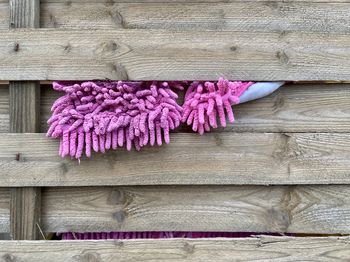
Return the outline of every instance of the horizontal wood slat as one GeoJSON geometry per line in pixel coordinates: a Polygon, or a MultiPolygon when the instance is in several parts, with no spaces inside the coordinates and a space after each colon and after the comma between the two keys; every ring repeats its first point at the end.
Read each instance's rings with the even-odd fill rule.
{"type": "Polygon", "coordinates": [[[245,32],[209,32],[202,31],[190,32],[186,31],[176,32],[157,30],[72,30],[67,31],[47,29],[23,30],[4,31],[0,40],[0,58],[3,62],[0,66],[0,80],[36,80],[73,79],[77,80],[88,79],[136,79],[167,80],[216,79],[221,75],[231,79],[252,80],[350,80],[350,54],[349,50],[350,33],[306,33],[281,31],[267,33],[245,32]]]}
{"type": "MultiPolygon", "coordinates": [[[[224,3],[229,3],[252,2],[266,2],[266,0],[64,0],[64,2],[68,5],[72,4],[73,3],[104,3],[108,5],[110,5],[116,3],[175,3],[224,3]]],[[[324,3],[322,2],[331,3],[346,3],[350,2],[349,0],[290,0],[287,2],[319,2],[324,3]]],[[[45,3],[56,3],[63,2],[60,0],[43,0],[40,2],[45,3]]],[[[277,0],[275,1],[269,1],[272,2],[282,2],[286,0],[277,0]]],[[[8,0],[0,0],[0,2],[5,2],[8,0]]]]}
{"type": "MultiPolygon", "coordinates": [[[[288,84],[277,91],[268,97],[237,106],[234,106],[235,118],[235,122],[223,129],[213,130],[213,132],[308,132],[349,132],[350,128],[350,84],[288,84]]],[[[46,121],[51,115],[51,107],[54,101],[64,93],[53,91],[50,86],[42,87],[42,103],[41,107],[42,119],[41,128],[42,132],[46,132],[48,127],[46,121]]],[[[0,110],[0,117],[6,118],[5,106],[7,97],[3,97],[4,113],[0,110]]],[[[188,128],[182,127],[177,130],[177,132],[189,132],[188,128]]],[[[0,126],[0,131],[5,132],[7,131],[0,126]]],[[[3,98],[0,95],[0,104],[3,98]]],[[[182,103],[179,98],[179,103],[182,103]]]]}
{"type": "Polygon", "coordinates": [[[215,133],[203,135],[179,133],[172,135],[172,144],[160,147],[148,147],[139,152],[122,149],[104,154],[94,154],[90,159],[82,158],[80,162],[67,158],[63,159],[58,156],[58,141],[46,138],[43,134],[6,134],[0,137],[0,168],[0,185],[4,187],[13,186],[73,186],[104,185],[138,185],[179,184],[336,184],[350,184],[349,172],[350,164],[350,133],[344,133],[215,133]]]}
{"type": "MultiPolygon", "coordinates": [[[[349,1],[266,1],[219,1],[214,5],[208,5],[208,1],[163,1],[161,5],[156,1],[119,1],[113,4],[109,1],[42,1],[41,8],[41,27],[47,27],[85,29],[134,28],[193,30],[222,30],[245,31],[274,31],[278,30],[293,31],[340,32],[347,32],[349,25],[349,1]]],[[[9,23],[8,0],[0,2],[0,29],[7,29],[9,23]]]]}
{"type": "Polygon", "coordinates": [[[7,258],[10,262],[14,258],[19,261],[35,262],[40,261],[103,261],[107,262],[118,261],[185,261],[259,261],[342,261],[350,255],[349,248],[350,241],[349,237],[309,238],[275,237],[262,236],[257,238],[235,239],[196,239],[138,240],[110,241],[10,241],[0,241],[0,256],[7,258]]]}
{"type": "MultiPolygon", "coordinates": [[[[122,187],[48,188],[42,191],[42,229],[49,232],[60,232],[73,231],[77,232],[106,231],[216,231],[239,232],[265,232],[319,234],[350,234],[350,188],[345,185],[325,185],[323,186],[275,186],[271,187],[261,186],[175,186],[122,187]]],[[[1,200],[0,205],[0,232],[9,232],[9,195],[7,190],[0,189],[1,200]]]]}
{"type": "Polygon", "coordinates": [[[272,187],[260,186],[187,186],[175,187],[159,186],[157,187],[138,187],[50,188],[43,191],[43,215],[42,219],[44,230],[51,232],[88,231],[210,231],[251,232],[282,232],[317,234],[350,233],[350,188],[346,186],[276,186],[272,187]]]}
{"type": "Polygon", "coordinates": [[[232,3],[225,1],[211,5],[207,3],[177,3],[173,1],[166,3],[119,3],[108,5],[104,3],[78,3],[73,1],[70,5],[65,2],[55,3],[42,3],[41,8],[41,27],[76,29],[108,29],[113,28],[136,29],[202,30],[214,30],[263,32],[280,31],[327,32],[348,32],[350,25],[350,3],[329,4],[329,3],[285,1],[244,1],[232,3]]]}

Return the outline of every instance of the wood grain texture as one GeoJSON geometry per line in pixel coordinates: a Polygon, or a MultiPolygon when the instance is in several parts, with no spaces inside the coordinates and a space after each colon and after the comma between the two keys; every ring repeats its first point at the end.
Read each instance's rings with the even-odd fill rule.
{"type": "MultiPolygon", "coordinates": [[[[236,186],[206,187],[156,187],[78,188],[48,188],[43,193],[43,221],[44,229],[50,231],[79,231],[142,230],[176,230],[183,231],[190,230],[239,232],[243,231],[266,232],[297,232],[310,234],[323,233],[349,234],[349,190],[347,186],[292,186],[286,187],[236,186]]],[[[9,198],[8,191],[2,189],[1,193],[0,224],[0,232],[9,232],[9,198]]]]}
{"type": "Polygon", "coordinates": [[[0,168],[0,182],[2,186],[80,186],[115,185],[204,184],[257,184],[261,185],[288,184],[349,184],[350,150],[350,133],[230,133],[208,134],[204,136],[180,133],[174,134],[170,145],[159,147],[149,147],[139,152],[121,149],[104,154],[94,154],[90,159],[82,158],[80,162],[67,158],[63,159],[58,156],[58,141],[46,138],[41,134],[6,134],[0,137],[0,168]]]}
{"type": "MultiPolygon", "coordinates": [[[[39,238],[39,230],[41,210],[41,188],[21,188],[11,188],[10,203],[10,230],[11,238],[15,240],[34,240],[39,238]]],[[[40,131],[40,86],[38,82],[10,82],[9,87],[10,109],[10,132],[15,133],[36,132],[40,131]]],[[[20,155],[19,152],[16,156],[16,161],[20,160],[20,155]]]]}
{"type": "MultiPolygon", "coordinates": [[[[312,186],[276,186],[272,187],[260,186],[180,186],[134,187],[48,188],[43,190],[42,202],[42,229],[51,232],[58,232],[73,231],[77,232],[106,231],[197,231],[264,232],[319,234],[350,234],[350,188],[346,185],[336,185],[312,186]]],[[[0,216],[0,232],[9,232],[9,198],[8,191],[1,189],[0,216]]]]}
{"type": "Polygon", "coordinates": [[[267,33],[245,32],[172,31],[156,30],[60,30],[47,29],[25,30],[16,31],[4,31],[0,40],[0,59],[7,62],[0,64],[0,80],[34,80],[73,79],[77,80],[88,79],[133,79],[172,80],[211,79],[216,80],[221,75],[231,79],[252,80],[350,80],[350,54],[349,50],[350,34],[346,33],[309,33],[280,31],[267,33]]]}
{"type": "Polygon", "coordinates": [[[81,29],[109,29],[113,28],[136,29],[202,30],[209,30],[263,32],[279,31],[320,32],[348,32],[350,25],[350,3],[324,3],[287,1],[269,1],[261,2],[257,1],[223,2],[211,5],[207,3],[178,3],[174,2],[162,3],[117,3],[113,4],[72,2],[70,5],[63,1],[58,3],[43,3],[41,7],[41,27],[52,28],[81,29]]]}
{"type": "Polygon", "coordinates": [[[350,234],[350,187],[345,185],[335,186],[277,186],[273,187],[259,186],[191,186],[123,187],[65,188],[46,188],[43,193],[43,226],[45,231],[54,232],[145,231],[186,231],[261,232],[297,233],[316,234],[350,234]]]}
{"type": "MultiPolygon", "coordinates": [[[[26,188],[11,188],[10,201],[10,231],[11,239],[16,240],[34,240],[39,238],[39,231],[41,211],[41,189],[28,187],[26,188]]],[[[10,132],[15,133],[36,132],[40,132],[40,84],[37,82],[9,82],[10,118],[10,132]]],[[[40,0],[9,0],[10,16],[10,28],[35,28],[39,26],[40,8],[40,0]]],[[[18,43],[15,43],[13,51],[17,53],[20,49],[18,43]]],[[[19,155],[16,155],[16,159],[19,159],[19,155]]]]}
{"type": "MultiPolygon", "coordinates": [[[[350,129],[350,84],[288,84],[280,89],[276,92],[268,97],[233,107],[234,109],[236,122],[223,129],[212,130],[214,132],[327,132],[348,132],[350,129]]],[[[51,115],[50,109],[54,101],[62,95],[62,93],[53,91],[51,86],[42,86],[41,119],[41,131],[46,133],[48,126],[46,122],[51,115]]],[[[178,132],[191,132],[185,125],[175,131],[178,132]]],[[[6,117],[6,111],[3,114],[0,107],[0,116],[6,117]]],[[[179,104],[183,103],[180,98],[179,104]]],[[[3,130],[0,125],[0,131],[3,130]]]]}
{"type": "Polygon", "coordinates": [[[8,0],[5,4],[5,2],[0,1],[0,30],[8,29],[9,27],[9,5],[8,0]]]}
{"type": "Polygon", "coordinates": [[[0,86],[0,133],[5,133],[9,132],[10,128],[9,113],[9,90],[8,85],[3,85],[5,86],[0,86]]]}
{"type": "Polygon", "coordinates": [[[34,133],[40,131],[40,86],[38,82],[10,82],[9,88],[10,110],[9,108],[10,118],[10,132],[19,133],[34,133]]]}
{"type": "Polygon", "coordinates": [[[216,261],[294,261],[347,261],[350,255],[349,250],[350,239],[347,237],[309,238],[275,237],[261,236],[256,238],[234,239],[194,239],[140,240],[106,241],[0,241],[0,255],[4,261],[25,261],[29,262],[44,261],[65,261],[69,262],[76,261],[103,261],[107,262],[118,261],[122,262],[129,261],[216,261]]]}
{"type": "Polygon", "coordinates": [[[10,226],[10,189],[6,188],[0,188],[0,233],[6,232],[7,233],[9,232],[10,226]]]}
{"type": "MultiPolygon", "coordinates": [[[[111,5],[117,3],[229,3],[252,2],[286,2],[285,0],[265,1],[267,0],[41,0],[42,3],[56,3],[63,2],[67,5],[71,5],[73,3],[103,3],[107,5],[111,5]]],[[[330,3],[349,3],[349,0],[290,0],[288,2],[318,2],[325,3],[323,2],[330,3]]],[[[0,0],[0,2],[5,2],[8,0],[0,0]]]]}
{"type": "Polygon", "coordinates": [[[40,0],[9,0],[10,20],[10,28],[35,28],[39,27],[40,22],[39,17],[40,19],[40,0]]]}
{"type": "Polygon", "coordinates": [[[41,188],[23,187],[21,188],[11,188],[10,191],[10,234],[12,240],[33,240],[41,238],[39,228],[40,224],[41,208],[41,188]]]}

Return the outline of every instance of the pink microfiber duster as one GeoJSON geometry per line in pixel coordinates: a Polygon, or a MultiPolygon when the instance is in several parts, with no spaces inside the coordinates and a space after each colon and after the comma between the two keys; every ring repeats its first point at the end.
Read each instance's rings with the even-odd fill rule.
{"type": "Polygon", "coordinates": [[[192,125],[192,130],[201,134],[202,134],[206,131],[210,131],[210,127],[214,128],[218,128],[217,119],[218,117],[222,127],[226,127],[226,115],[229,122],[234,123],[234,115],[232,109],[232,105],[239,103],[239,98],[254,82],[243,82],[237,81],[233,82],[222,78],[220,78],[218,82],[193,82],[189,87],[186,93],[183,107],[184,109],[182,118],[182,122],[186,122],[188,125],[192,125]]]}
{"type": "Polygon", "coordinates": [[[178,96],[171,88],[183,89],[181,82],[151,82],[100,81],[96,82],[86,82],[75,84],[55,82],[52,87],[58,91],[65,91],[65,95],[56,100],[52,107],[53,116],[47,121],[50,126],[46,136],[60,139],[60,146],[59,153],[62,157],[69,156],[79,159],[85,150],[86,156],[90,156],[92,150],[103,153],[107,150],[125,146],[129,151],[133,146],[138,150],[148,144],[152,145],[165,143],[169,143],[170,139],[169,132],[179,126],[182,118],[182,107],[177,104],[176,100],[178,96]]]}
{"type": "Polygon", "coordinates": [[[201,134],[213,128],[218,128],[217,119],[222,127],[226,127],[226,117],[231,124],[234,120],[232,105],[257,99],[270,94],[284,84],[283,82],[260,82],[256,83],[250,82],[231,81],[221,78],[216,82],[203,81],[187,82],[178,82],[140,81],[136,82],[114,81],[104,81],[76,83],[60,82],[55,82],[53,86],[55,90],[65,92],[65,96],[59,97],[52,107],[53,116],[48,120],[50,127],[46,135],[60,139],[60,146],[59,153],[62,157],[67,156],[80,159],[84,151],[89,158],[92,150],[103,153],[107,150],[125,146],[129,151],[133,146],[138,150],[148,144],[152,145],[170,142],[170,131],[179,126],[181,121],[191,125],[193,130],[201,134]],[[183,89],[187,88],[183,106],[178,105],[176,101],[178,96],[172,89],[183,89]]]}

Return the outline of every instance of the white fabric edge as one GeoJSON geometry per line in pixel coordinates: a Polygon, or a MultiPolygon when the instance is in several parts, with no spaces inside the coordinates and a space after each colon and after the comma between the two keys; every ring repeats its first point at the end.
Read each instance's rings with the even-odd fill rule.
{"type": "Polygon", "coordinates": [[[240,97],[240,101],[239,104],[258,99],[269,95],[275,91],[285,83],[286,82],[257,82],[249,87],[240,97]]]}

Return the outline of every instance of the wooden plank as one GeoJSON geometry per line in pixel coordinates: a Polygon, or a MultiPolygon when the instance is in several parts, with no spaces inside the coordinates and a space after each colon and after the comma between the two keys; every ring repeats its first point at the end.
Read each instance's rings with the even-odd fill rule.
{"type": "Polygon", "coordinates": [[[261,232],[296,233],[317,234],[350,234],[350,189],[348,185],[332,186],[277,186],[273,187],[259,186],[190,186],[124,187],[64,188],[48,188],[43,191],[43,226],[45,231],[54,232],[145,231],[186,231],[261,232]]]}
{"type": "Polygon", "coordinates": [[[9,132],[10,127],[9,118],[9,90],[8,85],[6,85],[0,87],[0,133],[5,133],[9,132]]]}
{"type": "Polygon", "coordinates": [[[0,233],[7,233],[9,232],[10,224],[10,190],[7,188],[0,188],[0,233]]]}
{"type": "Polygon", "coordinates": [[[10,232],[12,240],[29,240],[41,238],[39,229],[41,217],[41,188],[24,187],[22,188],[11,188],[10,201],[10,232]]]}
{"type": "Polygon", "coordinates": [[[350,54],[349,49],[350,33],[309,33],[280,31],[267,33],[247,32],[170,31],[158,30],[72,30],[65,31],[48,29],[24,30],[3,32],[0,41],[0,59],[5,62],[0,64],[0,80],[43,80],[64,79],[68,80],[97,79],[150,79],[154,80],[209,79],[217,79],[221,74],[231,79],[256,80],[350,80],[350,54]]]}
{"type": "Polygon", "coordinates": [[[297,261],[345,261],[349,256],[349,247],[350,239],[347,237],[329,237],[301,238],[260,236],[262,237],[237,239],[169,239],[163,240],[157,239],[113,241],[0,241],[0,255],[9,261],[14,258],[20,261],[34,262],[39,261],[103,261],[107,262],[118,261],[197,261],[297,261]]]}
{"type": "Polygon", "coordinates": [[[124,149],[120,149],[103,154],[94,154],[90,159],[82,158],[80,163],[76,160],[68,158],[63,159],[58,156],[58,141],[45,138],[43,134],[6,134],[0,137],[0,183],[2,187],[33,186],[86,186],[119,185],[220,184],[256,184],[263,185],[286,184],[349,184],[350,150],[350,133],[215,133],[200,136],[196,134],[177,133],[172,135],[172,144],[160,147],[148,147],[139,152],[134,151],[128,152],[124,149]]]}
{"type": "MultiPolygon", "coordinates": [[[[258,232],[282,232],[316,234],[349,234],[350,230],[349,224],[350,194],[349,187],[345,185],[339,186],[277,186],[273,187],[257,186],[197,186],[177,187],[171,186],[149,187],[143,187],[49,188],[43,191],[43,218],[42,225],[44,230],[52,232],[74,231],[79,232],[122,230],[130,231],[165,230],[193,231],[197,230],[239,232],[245,231],[258,232]]],[[[9,232],[9,195],[8,190],[0,189],[1,200],[0,205],[0,232],[9,232]]]]}
{"type": "Polygon", "coordinates": [[[10,132],[15,133],[29,133],[40,132],[40,86],[38,82],[10,82],[9,91],[10,107],[9,111],[10,115],[10,132]]]}
{"type": "MultiPolygon", "coordinates": [[[[350,129],[350,113],[348,109],[350,102],[350,84],[288,84],[280,89],[276,92],[268,97],[240,105],[234,107],[235,116],[236,122],[223,129],[212,130],[214,132],[327,132],[348,132],[350,129]]],[[[51,107],[53,103],[63,93],[54,91],[51,86],[46,86],[42,88],[41,121],[41,130],[46,133],[48,126],[47,121],[51,115],[51,107]]],[[[175,132],[190,132],[188,128],[183,126],[175,132]]],[[[2,113],[0,107],[0,118],[2,113]]],[[[178,104],[182,104],[181,99],[178,104]]],[[[2,130],[0,125],[0,131],[2,130]]]]}
{"type": "MultiPolygon", "coordinates": [[[[73,3],[103,3],[107,5],[111,5],[117,3],[224,3],[229,3],[252,2],[266,2],[266,0],[65,0],[63,1],[66,5],[70,5],[73,3]]],[[[350,1],[348,0],[289,0],[288,2],[306,2],[337,3],[349,3],[350,1]]],[[[62,2],[62,0],[41,0],[42,3],[57,3],[62,2]]],[[[275,1],[269,1],[272,2],[287,2],[284,0],[277,0],[275,1]]],[[[8,0],[0,0],[0,2],[5,2],[8,0]]]]}
{"type": "MultiPolygon", "coordinates": [[[[41,210],[41,188],[11,188],[10,201],[10,231],[11,239],[18,240],[28,239],[29,240],[34,240],[39,238],[39,233],[41,210]]],[[[40,132],[40,86],[39,82],[9,82],[10,118],[10,132],[16,133],[35,132],[40,132]]],[[[40,0],[9,0],[10,12],[10,28],[34,28],[39,26],[40,6],[40,0]]],[[[18,52],[20,48],[18,43],[14,43],[13,51],[18,52]]],[[[15,159],[19,159],[19,155],[15,159]]]]}
{"type": "Polygon", "coordinates": [[[40,7],[40,0],[9,0],[10,20],[10,28],[35,28],[39,27],[40,7]]]}
{"type": "Polygon", "coordinates": [[[331,3],[283,1],[244,1],[232,3],[226,1],[211,5],[203,2],[195,3],[174,3],[173,1],[161,4],[157,3],[117,3],[113,4],[72,2],[70,5],[62,1],[58,3],[44,3],[41,7],[41,27],[73,29],[109,29],[113,28],[136,29],[159,29],[182,30],[211,30],[261,32],[281,31],[322,32],[348,32],[350,25],[350,3],[331,3]]]}
{"type": "Polygon", "coordinates": [[[9,6],[8,2],[9,1],[5,2],[0,1],[0,30],[8,29],[9,21],[9,6]]]}

